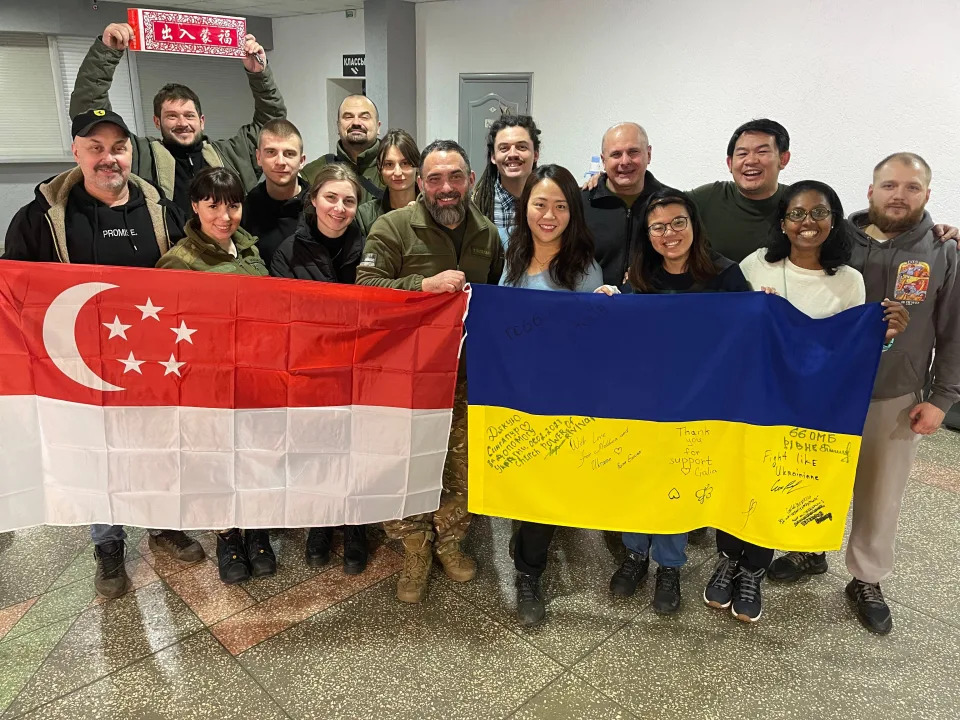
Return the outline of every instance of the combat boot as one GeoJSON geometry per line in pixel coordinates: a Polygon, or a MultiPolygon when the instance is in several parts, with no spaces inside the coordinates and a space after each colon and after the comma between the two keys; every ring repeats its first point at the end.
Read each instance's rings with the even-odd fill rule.
{"type": "Polygon", "coordinates": [[[426,593],[429,575],[432,565],[432,542],[435,534],[431,532],[418,532],[407,536],[403,540],[405,551],[403,567],[398,580],[397,589],[397,599],[402,602],[409,603],[418,603],[422,601],[426,593]]]}
{"type": "Polygon", "coordinates": [[[448,578],[455,582],[466,582],[475,578],[476,572],[476,564],[473,558],[463,553],[460,548],[460,542],[456,540],[450,540],[436,546],[435,550],[437,558],[448,578]]]}

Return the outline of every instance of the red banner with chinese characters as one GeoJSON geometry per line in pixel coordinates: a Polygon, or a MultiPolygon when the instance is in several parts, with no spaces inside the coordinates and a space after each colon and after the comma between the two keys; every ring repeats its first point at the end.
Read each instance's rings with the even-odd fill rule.
{"type": "Polygon", "coordinates": [[[129,8],[128,21],[135,33],[129,46],[132,50],[185,54],[212,55],[226,57],[244,57],[244,38],[246,34],[246,18],[170,11],[129,8]]]}

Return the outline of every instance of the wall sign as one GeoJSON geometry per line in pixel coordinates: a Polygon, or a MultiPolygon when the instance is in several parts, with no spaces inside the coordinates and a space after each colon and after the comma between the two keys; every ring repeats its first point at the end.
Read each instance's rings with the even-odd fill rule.
{"type": "Polygon", "coordinates": [[[343,55],[343,77],[349,77],[353,78],[360,77],[365,77],[365,54],[357,54],[353,55],[343,55]]]}

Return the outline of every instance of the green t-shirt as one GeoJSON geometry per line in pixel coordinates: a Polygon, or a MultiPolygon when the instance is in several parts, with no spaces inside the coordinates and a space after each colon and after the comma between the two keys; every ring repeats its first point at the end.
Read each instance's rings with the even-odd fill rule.
{"type": "Polygon", "coordinates": [[[767,243],[773,228],[777,226],[777,209],[782,196],[789,186],[780,184],[772,197],[762,200],[754,200],[744,197],[731,181],[719,181],[693,189],[689,194],[697,205],[712,248],[723,256],[737,263],[767,243]]]}

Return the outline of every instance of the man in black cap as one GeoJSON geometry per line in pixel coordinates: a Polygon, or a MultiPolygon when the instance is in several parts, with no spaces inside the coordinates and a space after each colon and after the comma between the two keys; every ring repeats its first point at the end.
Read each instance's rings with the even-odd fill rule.
{"type": "MultiPolygon", "coordinates": [[[[130,172],[132,149],[129,129],[120,116],[110,110],[94,109],[75,116],[72,127],[72,151],[78,166],[39,184],[35,191],[35,199],[18,211],[11,222],[6,235],[4,259],[27,261],[76,263],[153,268],[162,254],[183,236],[184,217],[173,203],[163,199],[152,185],[130,172]]],[[[130,582],[124,567],[124,530],[122,526],[92,525],[91,529],[97,566],[94,586],[104,597],[117,597],[128,590],[130,582]]],[[[181,531],[151,529],[149,543],[154,550],[165,552],[184,562],[196,562],[204,558],[202,546],[181,531]]]]}

